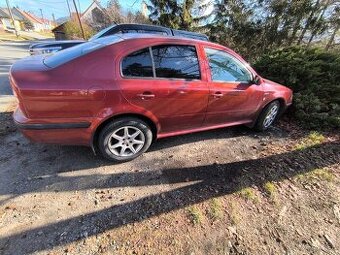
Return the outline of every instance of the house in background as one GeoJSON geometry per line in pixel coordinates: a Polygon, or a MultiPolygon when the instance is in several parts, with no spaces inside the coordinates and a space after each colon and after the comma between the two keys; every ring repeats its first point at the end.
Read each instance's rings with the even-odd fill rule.
{"type": "Polygon", "coordinates": [[[41,19],[40,19],[33,14],[29,12],[19,10],[17,10],[21,12],[24,17],[32,23],[33,27],[33,31],[38,32],[43,31],[44,29],[44,25],[41,19]]]}
{"type": "Polygon", "coordinates": [[[9,16],[0,8],[0,30],[3,31],[6,29],[6,24],[11,24],[9,16]]]}
{"type": "MultiPolygon", "coordinates": [[[[80,14],[80,17],[81,21],[92,26],[95,30],[99,30],[101,29],[100,24],[104,24],[105,15],[105,11],[98,2],[94,0],[91,4],[84,12],[80,14]]],[[[67,21],[72,20],[77,21],[77,17],[76,13],[72,13],[71,18],[67,18],[64,22],[52,29],[52,31],[54,34],[56,40],[62,40],[66,39],[65,34],[65,25],[67,21]]]]}
{"type": "Polygon", "coordinates": [[[105,11],[103,7],[96,1],[93,1],[89,7],[81,14],[81,21],[83,21],[90,25],[96,30],[100,30],[101,29],[100,24],[103,24],[105,21],[105,11]]]}
{"type": "MultiPolygon", "coordinates": [[[[30,12],[24,11],[14,6],[11,10],[13,16],[15,27],[18,31],[22,31],[26,30],[25,23],[27,21],[31,22],[33,26],[32,30],[36,32],[47,31],[51,31],[55,26],[55,24],[51,21],[47,19],[43,19],[39,18],[32,13],[30,12]]],[[[5,30],[10,29],[14,29],[10,15],[8,11],[8,9],[2,8],[0,8],[0,29],[5,30]]]]}
{"type": "Polygon", "coordinates": [[[19,31],[23,29],[23,23],[24,19],[21,15],[17,15],[17,14],[12,12],[13,17],[14,21],[14,27],[9,13],[7,9],[3,8],[0,8],[0,15],[1,25],[3,30],[12,29],[16,28],[17,31],[19,31]]]}

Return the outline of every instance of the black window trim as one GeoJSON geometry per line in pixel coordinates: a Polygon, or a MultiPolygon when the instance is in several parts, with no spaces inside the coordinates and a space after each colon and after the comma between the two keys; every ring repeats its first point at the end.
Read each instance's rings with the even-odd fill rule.
{"type": "Polygon", "coordinates": [[[155,80],[171,80],[192,81],[202,81],[202,74],[201,69],[202,65],[198,54],[198,49],[199,45],[195,44],[188,44],[168,43],[159,43],[161,44],[157,44],[132,51],[122,57],[121,56],[119,68],[120,68],[120,75],[122,79],[136,79],[155,80]],[[156,72],[154,60],[152,52],[152,47],[156,47],[157,46],[190,46],[195,47],[199,70],[200,79],[194,79],[176,78],[156,77],[156,72]],[[122,66],[124,58],[135,52],[139,51],[140,50],[147,49],[145,48],[149,48],[149,53],[151,57],[153,74],[153,77],[149,77],[131,76],[126,76],[123,74],[123,70],[122,66]]]}
{"type": "MultiPolygon", "coordinates": [[[[226,51],[222,49],[215,48],[207,46],[204,46],[204,52],[207,62],[209,70],[210,76],[210,82],[223,83],[244,83],[247,81],[231,81],[213,80],[212,78],[212,74],[210,66],[209,59],[206,52],[206,49],[210,49],[222,52],[230,56],[231,58],[236,60],[241,66],[245,68],[245,69],[249,74],[251,79],[254,79],[254,75],[244,62],[235,56],[226,51]]],[[[249,65],[248,62],[247,64],[249,65]]]]}

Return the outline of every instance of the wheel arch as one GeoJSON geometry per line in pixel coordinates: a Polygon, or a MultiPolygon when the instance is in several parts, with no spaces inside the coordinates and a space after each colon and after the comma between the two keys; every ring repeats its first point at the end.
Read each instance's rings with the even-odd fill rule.
{"type": "Polygon", "coordinates": [[[278,115],[278,117],[284,112],[287,106],[286,105],[285,99],[282,97],[278,97],[276,98],[272,98],[272,99],[267,101],[258,111],[256,117],[253,122],[247,125],[249,128],[253,128],[256,124],[258,120],[259,117],[264,109],[271,103],[275,101],[278,101],[280,104],[280,111],[278,115]]]}
{"type": "Polygon", "coordinates": [[[148,117],[145,116],[141,114],[127,113],[123,113],[125,114],[120,114],[112,116],[109,117],[100,123],[97,127],[93,135],[92,134],[91,145],[92,149],[96,155],[98,150],[97,144],[98,138],[98,137],[102,129],[109,123],[115,120],[130,117],[134,118],[139,119],[147,123],[151,129],[153,137],[153,141],[157,138],[158,130],[156,123],[148,117]]]}

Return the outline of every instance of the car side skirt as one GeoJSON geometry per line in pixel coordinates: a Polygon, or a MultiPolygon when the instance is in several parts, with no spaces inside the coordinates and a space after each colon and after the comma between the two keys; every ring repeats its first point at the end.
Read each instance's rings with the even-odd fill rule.
{"type": "Polygon", "coordinates": [[[252,123],[252,120],[249,120],[245,121],[231,122],[229,123],[216,125],[210,126],[203,126],[198,128],[185,130],[178,131],[174,132],[164,133],[160,133],[157,135],[157,139],[159,139],[174,136],[181,135],[198,132],[216,129],[233,126],[242,125],[246,125],[252,123]]]}

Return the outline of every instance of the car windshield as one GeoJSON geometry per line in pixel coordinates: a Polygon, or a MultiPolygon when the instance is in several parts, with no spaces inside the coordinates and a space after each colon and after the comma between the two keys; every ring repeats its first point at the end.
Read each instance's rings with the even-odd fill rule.
{"type": "Polygon", "coordinates": [[[113,25],[111,26],[110,26],[100,31],[89,39],[88,41],[92,41],[97,39],[104,35],[105,33],[117,25],[113,25]]]}
{"type": "Polygon", "coordinates": [[[112,35],[107,37],[102,38],[89,42],[82,43],[80,44],[55,53],[51,55],[46,56],[43,61],[45,65],[51,68],[54,68],[70,61],[84,55],[109,45],[117,43],[123,40],[121,37],[116,36],[112,35]]]}

